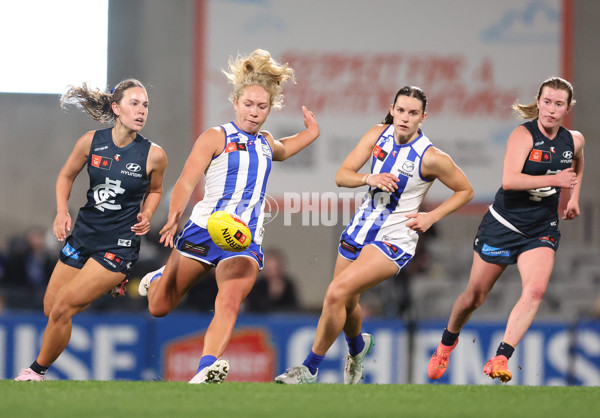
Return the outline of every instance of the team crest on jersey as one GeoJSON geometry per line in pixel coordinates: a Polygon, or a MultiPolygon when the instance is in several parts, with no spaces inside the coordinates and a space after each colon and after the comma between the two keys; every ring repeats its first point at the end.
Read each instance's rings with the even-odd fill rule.
{"type": "Polygon", "coordinates": [[[373,156],[379,160],[382,161],[384,161],[388,154],[388,152],[384,151],[381,147],[377,146],[375,146],[373,150],[373,156]]]}
{"type": "Polygon", "coordinates": [[[105,157],[93,154],[92,155],[91,162],[92,166],[103,169],[110,169],[112,164],[112,159],[110,158],[105,157]]]}
{"type": "Polygon", "coordinates": [[[530,154],[529,159],[531,161],[539,162],[544,163],[549,163],[552,161],[551,154],[549,151],[545,151],[536,149],[533,149],[530,154]]]}
{"type": "Polygon", "coordinates": [[[103,212],[107,209],[112,210],[117,210],[121,209],[121,204],[115,204],[115,198],[119,194],[123,194],[126,190],[120,186],[122,181],[118,180],[112,180],[106,177],[104,184],[98,184],[92,188],[96,209],[97,209],[103,212]]]}
{"type": "Polygon", "coordinates": [[[225,152],[226,153],[237,151],[247,151],[247,147],[245,143],[232,142],[227,145],[225,152]]]}

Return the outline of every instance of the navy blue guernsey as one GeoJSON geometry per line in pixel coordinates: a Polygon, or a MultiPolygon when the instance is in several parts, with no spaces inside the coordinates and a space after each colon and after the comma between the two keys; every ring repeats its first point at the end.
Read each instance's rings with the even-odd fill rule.
{"type": "MultiPolygon", "coordinates": [[[[505,190],[501,187],[496,194],[493,207],[499,214],[524,233],[533,235],[553,225],[558,225],[558,208],[560,193],[560,187],[545,187],[540,189],[522,190],[505,190]]],[[[532,134],[533,146],[521,172],[525,174],[538,176],[555,174],[572,166],[574,151],[574,142],[570,131],[561,126],[555,138],[550,140],[538,129],[537,118],[522,125],[532,134]]]]}
{"type": "Polygon", "coordinates": [[[133,142],[122,148],[117,147],[112,140],[112,127],[94,133],[87,163],[90,185],[87,195],[87,203],[80,209],[72,236],[89,248],[98,251],[121,248],[125,251],[129,249],[139,251],[140,239],[130,228],[137,223],[137,215],[140,211],[143,199],[148,189],[150,181],[146,166],[151,142],[138,134],[133,142]]]}

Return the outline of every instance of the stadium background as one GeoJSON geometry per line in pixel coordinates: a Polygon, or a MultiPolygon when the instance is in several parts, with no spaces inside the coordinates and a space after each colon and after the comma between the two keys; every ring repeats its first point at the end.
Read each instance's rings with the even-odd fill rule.
{"type": "MultiPolygon", "coordinates": [[[[340,192],[332,181],[336,168],[364,131],[383,116],[395,91],[404,84],[418,84],[429,94],[431,107],[425,130],[435,143],[451,154],[475,184],[476,199],[464,210],[441,222],[430,241],[427,272],[409,279],[413,303],[409,314],[393,316],[396,289],[387,284],[365,296],[373,314],[368,324],[379,335],[380,368],[371,362],[367,382],[422,382],[427,350],[433,350],[453,301],[467,280],[474,229],[498,184],[505,136],[518,123],[506,110],[515,97],[528,102],[545,76],[559,74],[574,82],[577,102],[570,123],[585,135],[587,164],[582,192],[582,218],[562,225],[563,238],[551,284],[535,325],[519,350],[519,360],[531,368],[516,373],[515,384],[600,384],[600,334],[593,318],[600,288],[599,225],[600,200],[594,180],[599,174],[593,158],[598,152],[595,98],[600,89],[595,72],[600,59],[596,51],[600,7],[595,1],[547,0],[492,2],[460,1],[456,2],[432,1],[422,6],[397,1],[343,2],[160,0],[111,1],[109,8],[108,77],[110,86],[127,77],[137,77],[147,85],[151,103],[150,118],[142,134],[162,145],[170,159],[165,181],[167,191],[175,183],[195,137],[205,129],[232,118],[225,78],[218,73],[229,56],[262,47],[295,66],[299,84],[286,90],[286,109],[273,113],[265,127],[280,137],[301,127],[299,106],[303,103],[315,110],[323,131],[318,143],[296,158],[278,166],[268,188],[276,215],[267,226],[266,245],[278,246],[287,254],[289,274],[296,278],[302,305],[309,311],[317,311],[333,270],[337,241],[347,209],[334,199],[340,192]],[[368,64],[381,63],[379,74],[368,64]]],[[[54,181],[77,136],[97,126],[85,114],[60,110],[56,95],[0,94],[1,179],[0,237],[3,241],[33,225],[50,226],[54,216],[54,181]]],[[[71,345],[56,367],[56,378],[140,379],[165,377],[165,353],[170,348],[178,352],[194,351],[195,332],[208,322],[209,314],[182,318],[176,316],[156,321],[142,314],[101,315],[77,320],[71,345]]],[[[255,347],[257,365],[266,357],[273,374],[302,358],[312,337],[316,316],[310,315],[242,316],[252,344],[241,338],[240,347],[255,347]]],[[[0,319],[0,378],[8,378],[35,354],[44,318],[8,311],[0,319]]],[[[487,341],[500,329],[520,288],[514,268],[505,275],[470,327],[476,353],[485,358],[496,343],[487,341]]],[[[343,348],[337,347],[327,357],[333,359],[325,379],[338,380],[343,348]]],[[[87,182],[81,177],[75,184],[70,202],[73,215],[82,203],[87,182]]],[[[473,372],[448,376],[452,383],[484,382],[473,372]]],[[[155,231],[164,223],[167,199],[152,221],[155,231]]],[[[457,351],[457,358],[474,358],[467,345],[457,351]]],[[[432,189],[430,204],[443,197],[442,189],[432,189]]],[[[65,36],[81,36],[74,28],[65,27],[65,36]]],[[[240,356],[239,368],[251,361],[240,356]]],[[[118,301],[110,309],[118,311],[118,301]]]]}

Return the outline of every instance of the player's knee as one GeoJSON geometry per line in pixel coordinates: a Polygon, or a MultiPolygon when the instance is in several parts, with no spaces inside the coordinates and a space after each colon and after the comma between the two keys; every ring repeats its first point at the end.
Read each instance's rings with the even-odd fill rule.
{"type": "Polygon", "coordinates": [[[463,305],[466,310],[472,311],[480,307],[484,303],[487,298],[488,294],[487,292],[471,292],[463,294],[463,305]]]}
{"type": "Polygon", "coordinates": [[[45,317],[49,319],[52,308],[52,303],[46,300],[44,300],[43,307],[45,317]]]}
{"type": "Polygon", "coordinates": [[[239,313],[240,307],[243,299],[241,295],[231,294],[218,294],[215,300],[215,309],[219,309],[220,312],[236,315],[239,313]]]}
{"type": "Polygon", "coordinates": [[[324,300],[324,305],[336,305],[341,303],[346,304],[348,297],[348,293],[342,285],[332,283],[328,288],[324,300]]]}
{"type": "Polygon", "coordinates": [[[542,300],[545,293],[546,287],[544,286],[533,286],[526,289],[524,289],[523,293],[526,298],[531,301],[535,303],[540,303],[542,300]]]}
{"type": "Polygon", "coordinates": [[[158,317],[158,318],[167,316],[171,311],[170,307],[167,305],[163,303],[149,303],[148,306],[149,313],[154,317],[158,317]]]}
{"type": "Polygon", "coordinates": [[[75,309],[67,303],[60,301],[55,300],[48,312],[47,317],[54,322],[61,322],[69,319],[75,314],[75,309]]]}

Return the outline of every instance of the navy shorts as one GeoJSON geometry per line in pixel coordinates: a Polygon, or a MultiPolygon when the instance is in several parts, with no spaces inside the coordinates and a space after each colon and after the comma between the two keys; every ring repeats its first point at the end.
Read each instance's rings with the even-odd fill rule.
{"type": "Polygon", "coordinates": [[[69,266],[79,269],[83,267],[90,257],[95,260],[108,270],[112,272],[122,273],[126,275],[130,272],[139,256],[138,251],[131,249],[124,251],[118,248],[114,249],[105,249],[101,250],[95,249],[91,249],[87,246],[81,243],[71,235],[67,239],[60,253],[60,261],[69,266]]]}
{"type": "Polygon", "coordinates": [[[357,259],[362,249],[366,245],[373,245],[389,259],[395,263],[398,267],[398,272],[407,265],[412,260],[413,255],[405,252],[396,245],[383,241],[373,241],[366,244],[358,244],[344,232],[341,237],[338,249],[339,254],[346,259],[353,261],[357,259]]]}
{"type": "Polygon", "coordinates": [[[484,261],[496,264],[515,264],[519,255],[530,250],[541,247],[547,247],[557,251],[561,235],[557,226],[552,226],[534,235],[528,235],[519,233],[512,230],[495,219],[492,214],[488,211],[484,216],[478,230],[473,246],[474,249],[484,261]]]}
{"type": "Polygon", "coordinates": [[[215,266],[221,261],[229,258],[238,257],[247,257],[252,259],[258,264],[259,270],[262,270],[264,257],[262,246],[252,241],[246,250],[239,252],[233,252],[224,250],[217,246],[212,240],[207,230],[197,225],[190,220],[186,224],[183,230],[179,233],[175,239],[175,248],[185,257],[192,258],[210,265],[215,266]]]}

